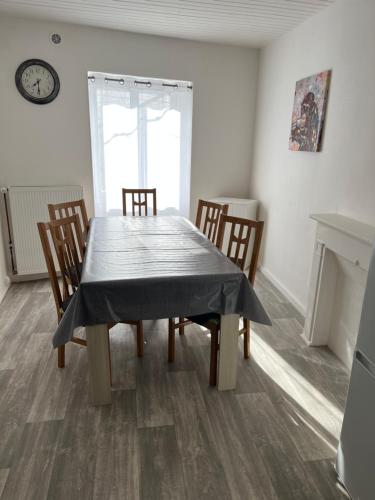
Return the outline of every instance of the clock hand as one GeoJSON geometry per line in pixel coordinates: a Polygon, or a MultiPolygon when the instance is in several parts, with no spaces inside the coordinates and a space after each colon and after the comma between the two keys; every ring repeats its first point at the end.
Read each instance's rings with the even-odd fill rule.
{"type": "Polygon", "coordinates": [[[37,85],[39,86],[39,82],[42,80],[40,78],[36,80],[36,82],[31,86],[34,87],[37,85]]]}

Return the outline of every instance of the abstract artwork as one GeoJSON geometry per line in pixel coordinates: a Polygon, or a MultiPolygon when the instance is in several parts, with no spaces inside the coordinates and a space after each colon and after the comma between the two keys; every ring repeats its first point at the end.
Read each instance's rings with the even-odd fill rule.
{"type": "Polygon", "coordinates": [[[291,133],[289,141],[289,149],[293,151],[304,151],[315,152],[320,151],[326,107],[331,71],[325,71],[297,81],[296,85],[294,103],[292,117],[291,133]]]}

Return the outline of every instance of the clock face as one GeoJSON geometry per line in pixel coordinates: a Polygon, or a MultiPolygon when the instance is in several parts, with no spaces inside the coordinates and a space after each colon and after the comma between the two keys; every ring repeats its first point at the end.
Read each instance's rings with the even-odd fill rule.
{"type": "Polygon", "coordinates": [[[16,84],[19,91],[24,98],[36,104],[45,104],[55,99],[58,94],[60,86],[58,75],[54,69],[47,63],[41,60],[34,59],[23,62],[16,71],[16,84]]]}

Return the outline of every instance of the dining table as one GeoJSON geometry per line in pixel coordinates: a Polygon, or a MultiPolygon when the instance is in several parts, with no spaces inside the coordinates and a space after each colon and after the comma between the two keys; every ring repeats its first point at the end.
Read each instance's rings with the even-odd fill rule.
{"type": "Polygon", "coordinates": [[[59,324],[53,338],[54,348],[68,343],[77,327],[85,327],[87,345],[91,402],[95,405],[111,404],[110,364],[108,330],[108,324],[132,320],[156,320],[165,318],[186,317],[215,312],[221,316],[220,345],[218,367],[218,390],[230,390],[236,388],[239,326],[239,316],[264,324],[270,324],[270,320],[246,275],[187,219],[179,216],[157,216],[136,217],[123,216],[105,217],[95,217],[91,220],[80,283],[59,324]]]}

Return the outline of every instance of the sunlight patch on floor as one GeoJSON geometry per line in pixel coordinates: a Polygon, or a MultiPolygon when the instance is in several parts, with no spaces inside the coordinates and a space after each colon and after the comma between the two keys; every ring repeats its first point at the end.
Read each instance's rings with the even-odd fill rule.
{"type": "Polygon", "coordinates": [[[309,428],[314,435],[321,441],[335,454],[337,449],[336,445],[332,444],[323,433],[318,430],[313,424],[306,419],[302,413],[295,408],[291,408],[290,412],[294,413],[295,417],[289,412],[289,417],[295,426],[300,426],[301,421],[305,427],[309,428]]]}
{"type": "Polygon", "coordinates": [[[343,414],[341,410],[327,398],[315,387],[279,355],[276,351],[265,342],[252,330],[252,358],[269,377],[284,391],[292,398],[334,438],[338,440],[342,424],[343,414]]]}

